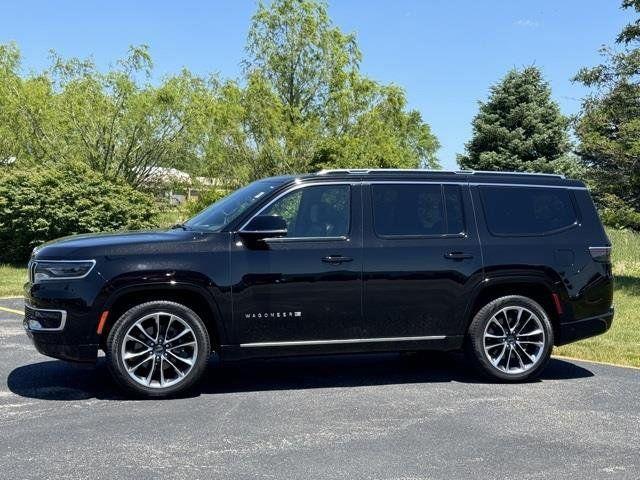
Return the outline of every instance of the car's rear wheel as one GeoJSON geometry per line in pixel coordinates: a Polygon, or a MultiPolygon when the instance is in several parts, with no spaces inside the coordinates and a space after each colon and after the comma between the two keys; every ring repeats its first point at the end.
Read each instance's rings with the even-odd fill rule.
{"type": "Polygon", "coordinates": [[[478,311],[469,327],[466,348],[467,355],[476,368],[489,377],[503,381],[521,381],[538,377],[550,358],[553,345],[553,330],[548,316],[543,307],[528,297],[512,295],[493,300],[478,311]]]}
{"type": "Polygon", "coordinates": [[[107,342],[106,351],[109,368],[118,383],[133,394],[150,397],[163,397],[177,394],[193,386],[200,378],[205,370],[210,353],[210,342],[206,328],[202,320],[194,311],[178,303],[167,301],[153,301],[138,305],[130,309],[119,318],[111,330],[107,342]]]}

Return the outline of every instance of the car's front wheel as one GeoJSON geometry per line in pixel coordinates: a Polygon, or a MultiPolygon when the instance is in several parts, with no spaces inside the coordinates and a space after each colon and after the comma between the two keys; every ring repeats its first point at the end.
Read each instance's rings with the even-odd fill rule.
{"type": "Polygon", "coordinates": [[[550,357],[553,345],[553,330],[548,316],[543,307],[529,297],[510,295],[493,300],[478,311],[469,326],[466,349],[470,361],[485,375],[503,381],[521,381],[537,377],[544,368],[550,357]]]}
{"type": "Polygon", "coordinates": [[[116,381],[128,391],[137,395],[152,397],[163,397],[176,394],[194,385],[200,378],[206,368],[211,349],[208,333],[202,320],[194,311],[179,303],[167,301],[152,301],[135,306],[124,313],[116,322],[110,332],[107,340],[106,351],[109,368],[116,381]]]}

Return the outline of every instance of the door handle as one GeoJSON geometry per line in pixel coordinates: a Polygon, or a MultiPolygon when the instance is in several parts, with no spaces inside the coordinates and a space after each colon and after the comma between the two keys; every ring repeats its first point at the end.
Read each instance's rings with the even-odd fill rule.
{"type": "Polygon", "coordinates": [[[331,255],[327,256],[321,258],[322,262],[326,263],[335,264],[339,264],[347,262],[351,262],[354,258],[338,255],[331,255]]]}
{"type": "Polygon", "coordinates": [[[449,252],[444,254],[445,259],[458,260],[469,259],[473,258],[473,255],[468,253],[453,251],[455,252],[449,252]]]}

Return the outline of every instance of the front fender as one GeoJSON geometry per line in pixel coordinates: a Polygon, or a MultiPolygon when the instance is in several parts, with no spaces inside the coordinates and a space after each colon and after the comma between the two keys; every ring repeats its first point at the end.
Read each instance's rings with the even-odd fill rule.
{"type": "MultiPolygon", "coordinates": [[[[224,320],[225,316],[220,304],[226,305],[226,299],[224,295],[216,285],[181,281],[148,281],[146,282],[136,282],[124,285],[114,290],[106,290],[103,311],[117,311],[119,303],[125,299],[138,296],[142,299],[159,298],[167,298],[178,301],[183,297],[193,298],[192,295],[197,295],[207,307],[211,314],[211,320],[221,342],[226,341],[228,334],[224,320]]],[[[110,316],[110,324],[117,319],[110,316]]],[[[190,306],[188,300],[185,305],[190,306]]]]}
{"type": "MultiPolygon", "coordinates": [[[[209,307],[220,340],[229,338],[224,319],[231,318],[231,289],[229,285],[229,275],[228,252],[209,252],[176,254],[171,256],[131,256],[107,259],[100,263],[100,273],[105,280],[99,296],[103,311],[113,309],[123,297],[139,294],[142,299],[152,297],[154,292],[166,294],[179,302],[181,291],[185,297],[196,294],[209,307]]],[[[115,320],[110,316],[109,323],[115,320]]]]}

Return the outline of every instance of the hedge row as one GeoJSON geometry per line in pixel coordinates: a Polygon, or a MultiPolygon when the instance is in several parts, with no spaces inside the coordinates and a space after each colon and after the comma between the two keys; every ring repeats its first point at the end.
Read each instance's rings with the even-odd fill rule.
{"type": "Polygon", "coordinates": [[[0,262],[24,262],[29,256],[33,248],[49,240],[73,234],[151,228],[155,226],[159,208],[153,197],[137,191],[127,184],[109,180],[81,163],[59,162],[53,169],[41,166],[17,167],[4,167],[0,175],[0,262]]]}

